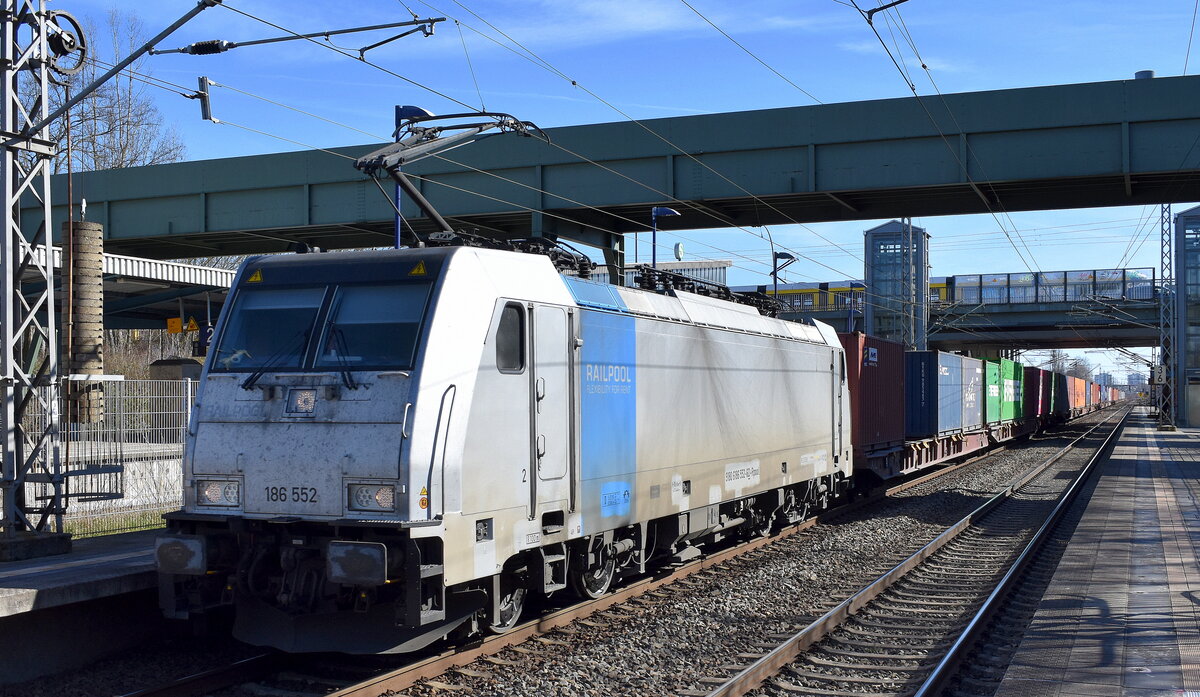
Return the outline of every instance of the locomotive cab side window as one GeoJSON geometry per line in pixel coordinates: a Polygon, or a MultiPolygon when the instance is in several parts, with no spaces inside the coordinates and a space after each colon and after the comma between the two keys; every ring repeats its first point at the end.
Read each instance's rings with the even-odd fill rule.
{"type": "Polygon", "coordinates": [[[496,364],[499,371],[503,373],[522,373],[525,366],[525,351],[524,308],[518,304],[510,303],[503,308],[496,332],[496,364]]]}

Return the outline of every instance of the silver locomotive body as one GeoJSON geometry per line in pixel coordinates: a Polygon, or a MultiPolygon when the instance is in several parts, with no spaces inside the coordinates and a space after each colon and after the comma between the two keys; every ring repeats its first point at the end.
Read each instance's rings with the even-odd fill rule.
{"type": "Polygon", "coordinates": [[[295,651],[390,652],[416,649],[452,632],[511,628],[526,596],[571,588],[585,594],[602,594],[614,577],[643,570],[656,559],[687,557],[706,541],[728,534],[767,531],[776,520],[796,518],[835,495],[851,475],[848,402],[841,346],[831,329],[767,319],[751,308],[682,292],[667,296],[564,277],[542,256],[463,247],[255,258],[244,264],[220,322],[190,426],[184,473],[185,504],[158,543],[162,605],[169,616],[181,618],[233,604],[239,639],[295,651]]]}

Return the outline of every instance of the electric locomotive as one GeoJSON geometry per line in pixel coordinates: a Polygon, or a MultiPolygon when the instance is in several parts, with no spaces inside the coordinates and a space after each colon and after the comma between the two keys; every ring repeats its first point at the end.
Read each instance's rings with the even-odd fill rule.
{"type": "Polygon", "coordinates": [[[232,606],[238,639],[291,651],[398,652],[414,650],[449,634],[511,629],[529,598],[564,591],[598,597],[615,579],[663,560],[689,558],[705,543],[724,536],[768,533],[774,523],[802,518],[846,488],[851,472],[849,402],[843,352],[836,335],[827,325],[786,322],[761,315],[756,308],[681,290],[660,294],[561,275],[548,256],[466,246],[256,257],[244,262],[219,322],[188,429],[182,510],[168,515],[168,531],[156,541],[165,614],[182,619],[232,606]]]}

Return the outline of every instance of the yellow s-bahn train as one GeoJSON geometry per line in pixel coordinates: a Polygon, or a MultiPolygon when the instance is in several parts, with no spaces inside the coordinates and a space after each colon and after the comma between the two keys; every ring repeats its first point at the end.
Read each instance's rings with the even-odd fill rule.
{"type": "MultiPolygon", "coordinates": [[[[866,291],[865,284],[860,280],[844,280],[832,282],[781,284],[778,291],[779,299],[791,311],[808,313],[823,312],[844,312],[851,309],[861,311],[870,300],[866,291]]],[[[953,285],[951,277],[930,277],[930,302],[936,305],[940,303],[947,304],[953,302],[953,285]]]]}

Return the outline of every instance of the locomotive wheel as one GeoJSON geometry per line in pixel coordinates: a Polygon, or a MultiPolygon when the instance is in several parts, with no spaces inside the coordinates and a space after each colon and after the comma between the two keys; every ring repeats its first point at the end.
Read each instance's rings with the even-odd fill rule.
{"type": "MultiPolygon", "coordinates": [[[[580,564],[570,571],[569,575],[572,588],[579,596],[589,599],[596,599],[603,595],[609,590],[615,575],[615,560],[608,546],[604,544],[602,540],[597,540],[600,545],[598,552],[601,559],[601,563],[588,566],[580,564]]],[[[586,559],[590,561],[594,555],[588,554],[586,559]]]]}
{"type": "Polygon", "coordinates": [[[501,574],[499,586],[500,597],[497,615],[492,617],[488,629],[495,634],[503,634],[515,628],[520,620],[528,594],[528,587],[525,568],[501,574]]]}
{"type": "Polygon", "coordinates": [[[762,515],[754,522],[749,532],[749,537],[766,537],[770,535],[774,528],[774,517],[767,515],[762,515]]]}

